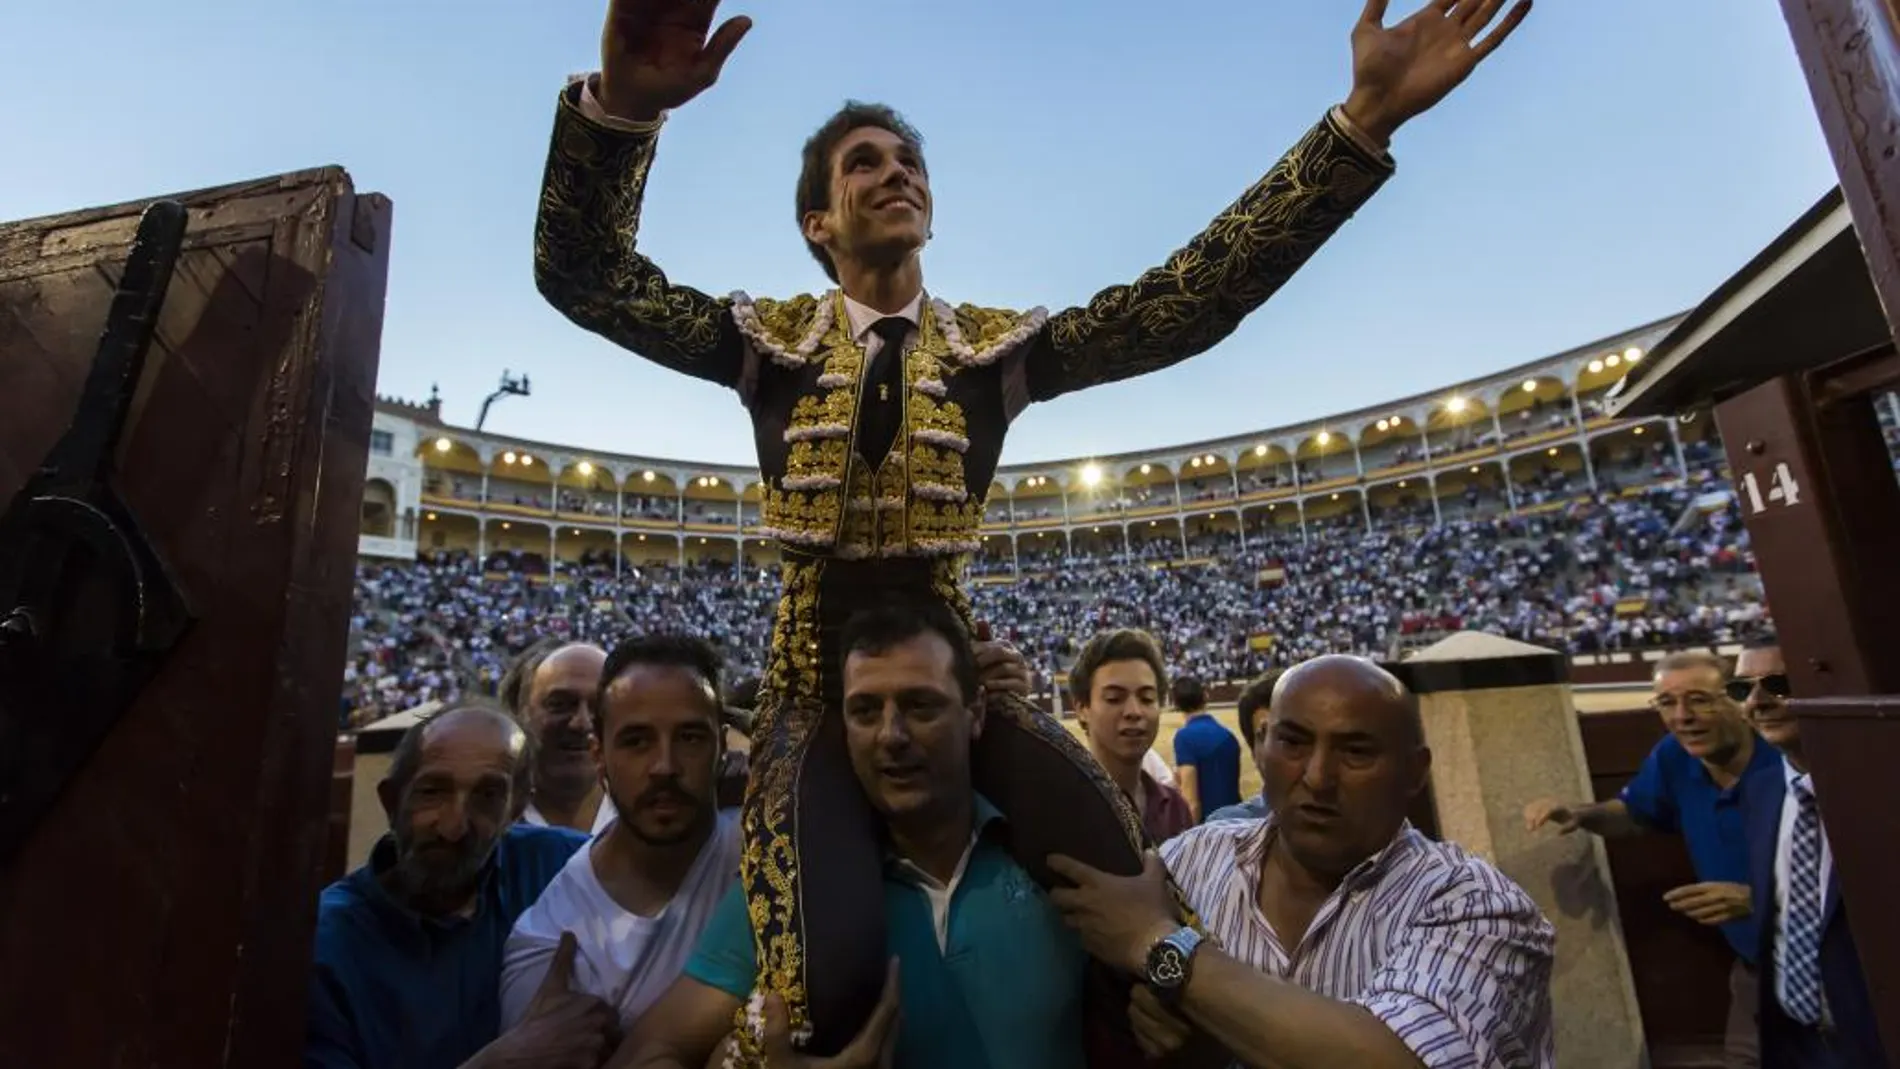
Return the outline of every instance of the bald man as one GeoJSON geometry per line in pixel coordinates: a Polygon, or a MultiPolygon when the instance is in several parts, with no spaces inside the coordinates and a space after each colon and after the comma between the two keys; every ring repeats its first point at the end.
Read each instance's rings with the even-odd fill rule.
{"type": "Polygon", "coordinates": [[[499,992],[503,944],[515,922],[586,839],[573,831],[511,823],[530,781],[534,748],[528,733],[504,710],[463,704],[423,720],[405,734],[377,791],[392,825],[363,866],[324,891],[319,903],[304,1063],[306,1069],[460,1069],[531,1065],[547,1069],[593,1069],[605,1055],[617,1015],[606,1003],[565,989],[574,950],[569,939],[558,981],[545,985],[522,1024],[500,1036],[499,992]]]}
{"type": "Polygon", "coordinates": [[[510,669],[502,687],[502,696],[532,737],[537,754],[531,795],[520,816],[523,823],[568,828],[596,836],[614,821],[613,807],[604,804],[604,792],[591,748],[595,706],[607,652],[589,643],[560,644],[546,639],[525,651],[510,669]]]}
{"type": "Polygon", "coordinates": [[[1361,657],[1324,656],[1293,667],[1281,677],[1267,709],[1266,737],[1258,752],[1270,817],[1205,825],[1167,842],[1138,877],[1113,877],[1060,857],[1050,862],[1076,885],[1051,894],[1093,955],[1140,978],[1129,1011],[1143,1048],[1155,1056],[1195,1043],[1223,1048],[1232,1061],[1287,1069],[1461,1067],[1513,1069],[1554,1066],[1550,982],[1555,932],[1525,892],[1487,863],[1450,844],[1433,843],[1408,824],[1406,812],[1427,781],[1431,763],[1414,696],[1391,674],[1361,657]],[[1214,939],[1173,922],[1164,876],[1170,871],[1214,939]]]}

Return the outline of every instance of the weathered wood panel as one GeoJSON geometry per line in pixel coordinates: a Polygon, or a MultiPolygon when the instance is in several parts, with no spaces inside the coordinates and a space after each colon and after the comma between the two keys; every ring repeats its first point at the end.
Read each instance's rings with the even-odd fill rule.
{"type": "MultiPolygon", "coordinates": [[[[121,448],[117,489],[182,585],[197,622],[0,876],[0,1066],[293,1066],[300,1050],[314,902],[325,867],[330,784],[387,267],[390,204],[378,195],[356,196],[346,173],[328,168],[183,195],[192,222],[121,448]]],[[[67,426],[143,203],[0,225],[0,503],[10,499],[67,426]]]]}

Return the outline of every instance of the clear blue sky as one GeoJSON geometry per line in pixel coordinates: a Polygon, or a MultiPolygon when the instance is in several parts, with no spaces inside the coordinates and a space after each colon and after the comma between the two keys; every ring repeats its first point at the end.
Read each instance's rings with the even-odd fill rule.
{"type": "MultiPolygon", "coordinates": [[[[1542,0],[1516,38],[1447,103],[1400,133],[1398,176],[1282,294],[1215,351],[1172,371],[1033,408],[1014,429],[1009,461],[1121,451],[1268,427],[1434,387],[1588,341],[1693,305],[1835,181],[1778,8],[1771,0],[1542,0]]],[[[574,328],[541,302],[531,283],[530,233],[554,96],[566,74],[596,66],[601,0],[329,0],[323,2],[8,0],[1,9],[0,218],[17,218],[333,162],[395,201],[396,227],[380,389],[418,399],[439,382],[451,421],[468,423],[504,368],[532,374],[535,396],[497,404],[490,430],[620,451],[748,464],[753,459],[740,408],[719,389],[671,375],[574,328]]],[[[825,284],[794,230],[791,195],[801,140],[846,96],[898,105],[926,133],[939,211],[927,266],[932,291],[955,301],[1064,307],[1161,259],[1269,166],[1349,85],[1348,33],[1360,0],[1200,0],[1172,5],[1126,0],[783,0],[726,5],[757,20],[721,82],[668,125],[650,192],[642,245],[680,282],[782,296],[825,284]]],[[[1392,0],[1394,18],[1423,0],[1392,0]]]]}

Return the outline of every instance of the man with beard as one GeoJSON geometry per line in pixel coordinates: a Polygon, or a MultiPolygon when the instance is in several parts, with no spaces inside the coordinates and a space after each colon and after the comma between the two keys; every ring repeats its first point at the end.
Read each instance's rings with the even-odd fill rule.
{"type": "Polygon", "coordinates": [[[678,981],[629,1034],[614,1069],[699,1069],[716,1056],[744,1006],[743,1025],[757,1033],[733,1038],[757,1044],[769,1069],[897,1067],[901,1069],[1082,1069],[1086,1063],[1083,1000],[1086,958],[1033,878],[1010,857],[1011,822],[975,790],[971,754],[990,721],[985,694],[1016,686],[1026,666],[1005,646],[979,656],[959,618],[946,607],[924,603],[863,612],[848,620],[840,637],[844,698],[840,720],[855,782],[878,816],[872,832],[883,847],[882,909],[860,920],[882,928],[897,962],[889,962],[875,1010],[835,1058],[816,1058],[794,1050],[795,1026],[782,995],[756,983],[756,941],[741,884],[732,883],[678,981]]]}
{"type": "Polygon", "coordinates": [[[1749,783],[1781,776],[1780,755],[1756,734],[1740,703],[1725,693],[1731,679],[1724,660],[1707,652],[1689,651],[1668,655],[1656,665],[1651,703],[1667,732],[1617,798],[1603,803],[1567,804],[1547,799],[1531,803],[1524,811],[1528,830],[1549,824],[1566,834],[1581,829],[1607,838],[1658,832],[1682,835],[1699,881],[1668,891],[1663,898],[1673,909],[1699,924],[1719,927],[1736,956],[1730,975],[1730,1009],[1725,1031],[1725,1064],[1731,1069],[1751,1069],[1758,1063],[1756,964],[1761,932],[1751,904],[1743,802],[1749,783]]]}
{"type": "Polygon", "coordinates": [[[498,992],[504,939],[515,921],[585,840],[575,832],[510,823],[528,786],[534,748],[526,732],[502,710],[463,704],[424,720],[406,732],[377,791],[392,824],[366,865],[324,891],[319,904],[304,1063],[306,1069],[481,1069],[531,1065],[546,1069],[594,1069],[610,1044],[615,1015],[604,1003],[565,988],[575,944],[566,939],[550,977],[516,1028],[501,1036],[498,992]]]}
{"type": "Polygon", "coordinates": [[[612,812],[606,831],[573,856],[538,901],[516,924],[504,954],[501,994],[504,1027],[521,1018],[548,971],[564,931],[573,931],[580,945],[574,968],[574,986],[614,1004],[623,1026],[630,1026],[676,978],[715,905],[735,882],[740,861],[737,810],[717,810],[718,769],[724,749],[719,657],[706,642],[684,636],[654,636],[625,640],[607,655],[593,703],[593,757],[612,812]]]}
{"type": "Polygon", "coordinates": [[[503,680],[502,697],[533,738],[537,754],[532,796],[520,818],[528,824],[564,827],[597,835],[615,818],[613,808],[606,804],[591,747],[592,725],[596,715],[595,703],[607,652],[594,645],[544,639],[522,653],[503,680]]]}

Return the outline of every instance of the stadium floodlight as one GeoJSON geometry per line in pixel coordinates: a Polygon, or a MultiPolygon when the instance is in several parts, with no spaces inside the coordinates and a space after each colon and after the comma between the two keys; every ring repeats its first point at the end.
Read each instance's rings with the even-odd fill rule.
{"type": "Polygon", "coordinates": [[[1630,347],[1625,350],[1622,355],[1625,362],[1632,364],[1639,362],[1644,354],[1642,349],[1637,347],[1630,347]]]}
{"type": "Polygon", "coordinates": [[[1139,467],[1140,474],[1145,476],[1151,474],[1152,470],[1152,465],[1145,463],[1139,467]]]}
{"type": "Polygon", "coordinates": [[[1256,445],[1254,452],[1257,457],[1265,457],[1268,453],[1268,446],[1264,443],[1256,445]]]}
{"type": "Polygon", "coordinates": [[[1587,366],[1588,371],[1593,374],[1600,373],[1604,368],[1604,362],[1600,359],[1596,359],[1591,361],[1587,366]]]}
{"type": "Polygon", "coordinates": [[[650,470],[642,472],[642,480],[645,482],[654,482],[657,476],[655,472],[650,470]]]}
{"type": "Polygon", "coordinates": [[[1528,379],[1522,383],[1522,390],[1527,393],[1534,393],[1537,388],[1536,380],[1528,379]]]}
{"type": "Polygon", "coordinates": [[[448,437],[440,437],[433,442],[436,451],[442,453],[448,453],[453,447],[453,443],[448,437]]]}
{"type": "Polygon", "coordinates": [[[1382,432],[1387,430],[1391,426],[1388,420],[1384,419],[1380,419],[1375,425],[1377,430],[1382,432]]]}
{"type": "Polygon", "coordinates": [[[1462,396],[1455,395],[1447,401],[1445,408],[1448,412],[1454,415],[1463,413],[1468,408],[1468,401],[1462,396]]]}
{"type": "Polygon", "coordinates": [[[1319,446],[1324,447],[1330,444],[1332,437],[1329,431],[1322,430],[1317,436],[1316,441],[1319,446]]]}
{"type": "Polygon", "coordinates": [[[1092,487],[1098,486],[1102,481],[1104,473],[1098,464],[1091,463],[1084,466],[1081,471],[1081,479],[1085,486],[1092,487]]]}
{"type": "Polygon", "coordinates": [[[577,466],[578,472],[584,477],[591,476],[594,471],[594,466],[589,461],[581,461],[577,466]]]}
{"type": "Polygon", "coordinates": [[[517,463],[518,458],[517,454],[512,451],[507,451],[503,456],[504,463],[510,465],[517,463]]]}

